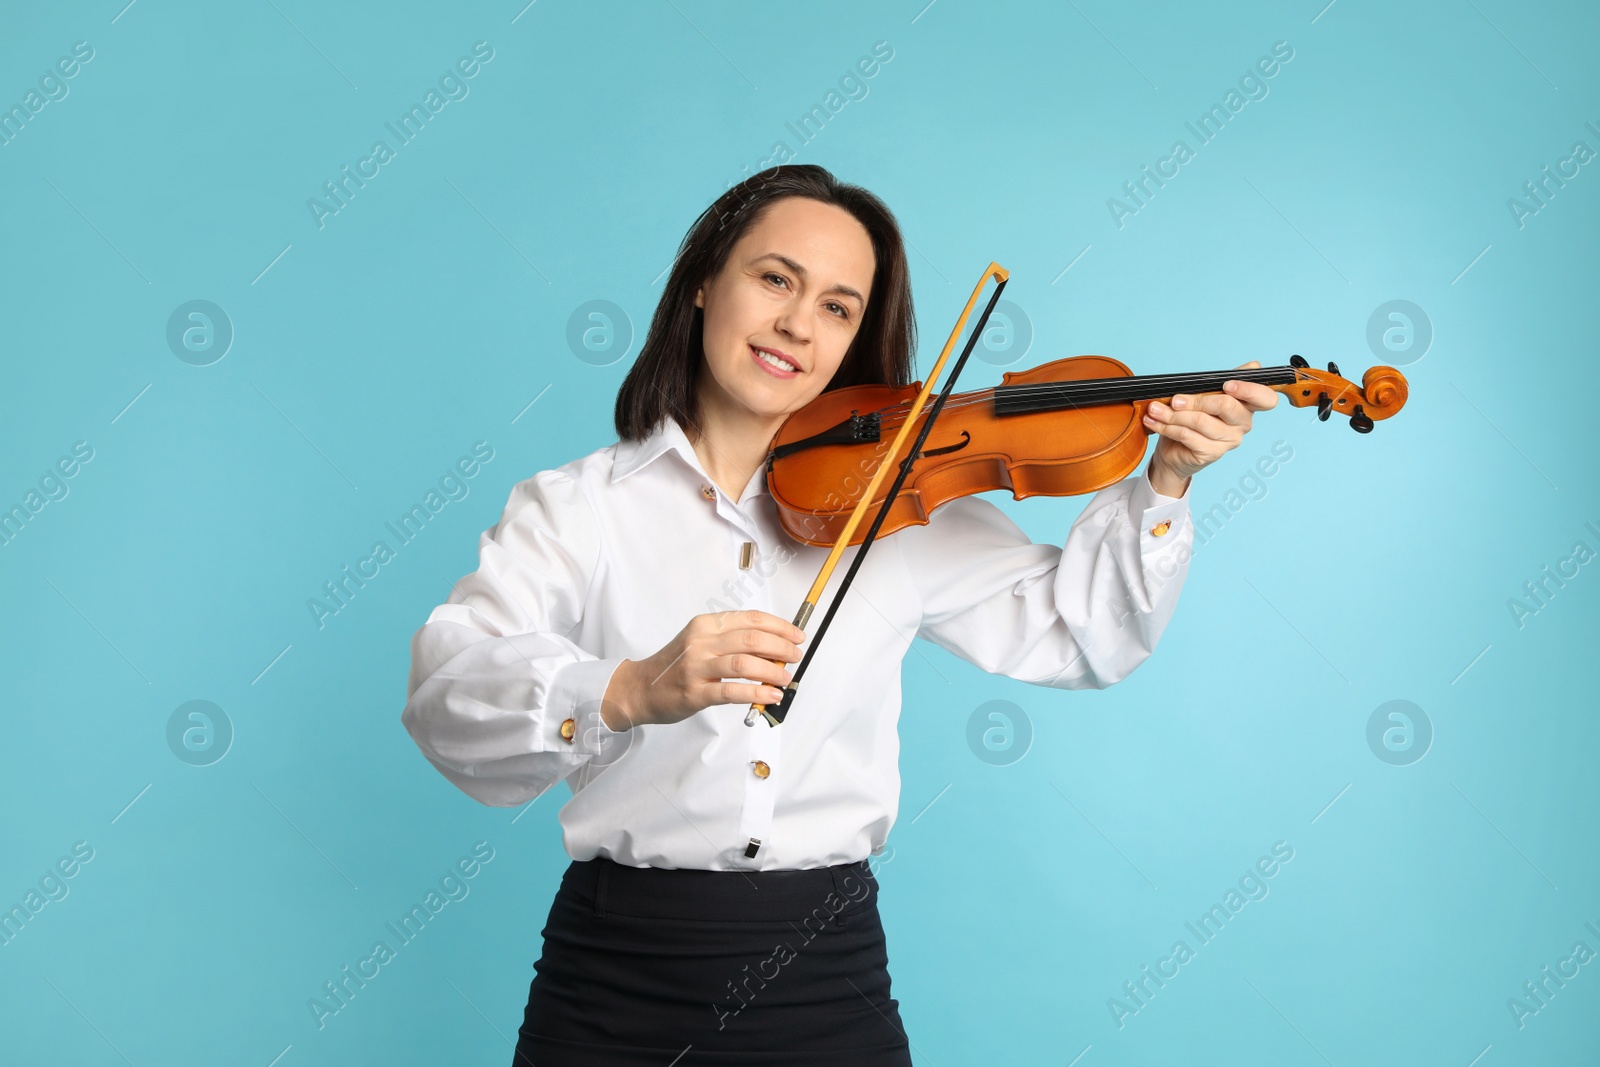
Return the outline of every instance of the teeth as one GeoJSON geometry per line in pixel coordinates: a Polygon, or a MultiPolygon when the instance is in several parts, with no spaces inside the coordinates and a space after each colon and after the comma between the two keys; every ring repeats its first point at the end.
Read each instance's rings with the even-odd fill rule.
{"type": "Polygon", "coordinates": [[[753,349],[758,357],[771,364],[782,369],[793,371],[798,371],[797,367],[767,352],[753,349]]]}

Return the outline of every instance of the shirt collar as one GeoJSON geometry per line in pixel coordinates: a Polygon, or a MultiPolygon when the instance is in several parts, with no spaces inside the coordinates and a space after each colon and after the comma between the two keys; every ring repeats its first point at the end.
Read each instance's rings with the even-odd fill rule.
{"type": "MultiPolygon", "coordinates": [[[[613,483],[620,481],[670,451],[675,451],[694,473],[707,485],[714,484],[702,467],[699,458],[687,436],[674,417],[666,414],[646,437],[638,441],[626,440],[617,443],[611,476],[613,483]]],[[[750,495],[754,497],[766,492],[764,470],[759,468],[751,480],[758,483],[750,495]]]]}
{"type": "Polygon", "coordinates": [[[700,465],[691,445],[677,421],[669,415],[663,417],[653,430],[642,439],[620,441],[616,447],[612,471],[612,481],[617,482],[648,464],[667,451],[676,450],[697,472],[700,465]]]}

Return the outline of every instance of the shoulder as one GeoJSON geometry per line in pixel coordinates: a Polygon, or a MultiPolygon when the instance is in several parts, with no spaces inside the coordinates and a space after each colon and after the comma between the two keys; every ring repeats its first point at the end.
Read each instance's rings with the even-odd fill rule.
{"type": "Polygon", "coordinates": [[[595,502],[610,485],[618,444],[614,443],[555,467],[542,470],[513,484],[499,523],[490,535],[497,536],[500,530],[510,525],[531,523],[549,527],[590,527],[594,524],[595,502]]]}
{"type": "Polygon", "coordinates": [[[586,490],[595,491],[610,484],[614,467],[620,446],[620,442],[613,443],[574,459],[545,473],[567,480],[586,490]]]}

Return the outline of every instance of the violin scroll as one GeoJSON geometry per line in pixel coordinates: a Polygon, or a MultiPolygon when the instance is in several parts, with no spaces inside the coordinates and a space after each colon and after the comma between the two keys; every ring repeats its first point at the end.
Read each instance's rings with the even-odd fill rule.
{"type": "Polygon", "coordinates": [[[1361,433],[1371,432],[1375,421],[1390,417],[1402,408],[1408,397],[1408,384],[1399,370],[1386,366],[1373,366],[1364,373],[1360,387],[1342,377],[1336,364],[1331,362],[1327,371],[1313,369],[1299,354],[1290,358],[1290,365],[1296,370],[1296,382],[1273,387],[1285,394],[1293,406],[1316,406],[1319,419],[1325,421],[1334,411],[1349,416],[1351,428],[1361,433]]]}

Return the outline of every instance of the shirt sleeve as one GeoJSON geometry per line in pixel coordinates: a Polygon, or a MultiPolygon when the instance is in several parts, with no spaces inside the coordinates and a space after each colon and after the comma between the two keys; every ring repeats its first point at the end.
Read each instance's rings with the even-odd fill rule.
{"type": "Polygon", "coordinates": [[[903,554],[922,599],[920,635],[989,672],[1044,686],[1068,689],[1104,688],[1126,677],[1152,653],[1176,606],[1192,552],[1194,530],[1187,498],[1158,495],[1144,473],[1104,488],[1094,495],[1070,528],[1064,547],[1033,543],[995,504],[977,497],[959,497],[938,508],[927,525],[902,531],[903,554]]]}
{"type": "Polygon", "coordinates": [[[536,797],[598,754],[617,733],[599,717],[600,701],[621,658],[599,658],[569,639],[584,613],[586,595],[599,564],[602,534],[594,510],[575,479],[551,469],[515,485],[498,525],[480,535],[478,568],[457,582],[446,603],[436,607],[412,638],[408,696],[401,718],[405,728],[432,765],[465,793],[488,806],[515,806],[536,797]],[[562,738],[562,724],[574,718],[573,740],[562,738]]]}

